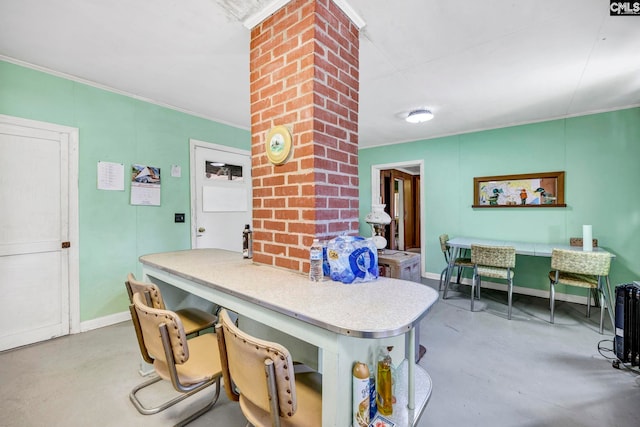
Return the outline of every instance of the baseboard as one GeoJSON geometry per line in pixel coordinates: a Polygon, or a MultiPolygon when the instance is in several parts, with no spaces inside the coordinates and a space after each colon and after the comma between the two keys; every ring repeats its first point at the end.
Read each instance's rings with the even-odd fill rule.
{"type": "Polygon", "coordinates": [[[80,322],[80,332],[84,332],[104,327],[113,325],[119,323],[130,320],[131,316],[129,311],[122,311],[124,312],[117,313],[110,315],[86,321],[80,322]]]}
{"type": "MultiPolygon", "coordinates": [[[[549,299],[549,291],[518,286],[513,286],[513,292],[519,294],[543,298],[544,299],[549,299]]],[[[586,305],[587,303],[587,297],[557,292],[556,290],[555,299],[557,301],[562,301],[586,305]]],[[[506,291],[506,285],[504,284],[482,280],[482,287],[485,288],[506,291]]],[[[427,273],[423,273],[423,277],[439,281],[440,275],[436,273],[427,273]]],[[[471,285],[471,279],[467,278],[462,278],[462,284],[471,285]]],[[[594,302],[592,299],[592,305],[594,302]]]]}

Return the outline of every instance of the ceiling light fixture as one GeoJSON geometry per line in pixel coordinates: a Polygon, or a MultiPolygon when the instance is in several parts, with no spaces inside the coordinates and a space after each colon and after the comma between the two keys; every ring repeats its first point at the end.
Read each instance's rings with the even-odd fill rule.
{"type": "Polygon", "coordinates": [[[420,123],[425,122],[431,120],[434,116],[432,112],[428,110],[424,109],[420,109],[418,110],[414,110],[409,113],[405,120],[410,123],[420,123]]]}

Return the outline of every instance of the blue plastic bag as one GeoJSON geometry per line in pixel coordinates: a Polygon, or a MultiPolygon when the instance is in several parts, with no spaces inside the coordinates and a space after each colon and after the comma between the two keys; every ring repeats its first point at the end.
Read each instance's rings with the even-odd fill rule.
{"type": "Polygon", "coordinates": [[[377,249],[371,239],[358,236],[341,236],[329,241],[327,245],[327,256],[330,267],[330,276],[332,280],[341,282],[346,284],[371,281],[376,280],[379,275],[377,249]]]}

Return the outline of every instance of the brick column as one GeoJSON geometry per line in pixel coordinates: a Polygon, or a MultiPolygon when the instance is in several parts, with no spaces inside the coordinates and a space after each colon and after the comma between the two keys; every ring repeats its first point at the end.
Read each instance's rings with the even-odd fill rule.
{"type": "Polygon", "coordinates": [[[359,30],[332,0],[293,0],[251,30],[250,64],[254,253],[254,262],[308,272],[308,249],[314,238],[329,239],[343,233],[354,235],[358,233],[358,150],[359,30]],[[277,166],[270,164],[265,153],[265,141],[268,130],[277,125],[287,126],[292,133],[293,153],[288,163],[277,166]]]}

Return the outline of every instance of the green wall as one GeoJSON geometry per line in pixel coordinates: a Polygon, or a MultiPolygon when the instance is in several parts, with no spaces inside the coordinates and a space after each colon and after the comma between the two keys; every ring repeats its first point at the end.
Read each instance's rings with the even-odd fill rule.
{"type": "MultiPolygon", "coordinates": [[[[637,188],[640,181],[640,107],[620,111],[361,150],[359,154],[361,234],[370,235],[362,220],[371,207],[371,165],[420,160],[424,163],[425,203],[422,222],[426,235],[425,259],[427,271],[437,275],[445,265],[437,240],[441,233],[542,242],[566,242],[570,236],[581,236],[581,224],[591,224],[601,245],[618,255],[612,266],[612,283],[620,283],[640,279],[640,201],[637,188]],[[472,209],[472,177],[565,170],[567,208],[531,209],[472,209]]],[[[79,128],[80,321],[90,320],[125,311],[128,304],[122,281],[128,271],[140,272],[138,256],[147,253],[190,248],[189,138],[196,139],[248,150],[251,144],[249,132],[6,62],[0,61],[0,114],[4,114],[79,128]],[[128,169],[133,162],[162,167],[162,203],[160,207],[130,206],[130,192],[98,191],[96,187],[96,166],[98,161],[121,162],[128,169]],[[182,166],[182,178],[172,178],[169,172],[172,163],[182,166]],[[186,212],[186,223],[177,225],[173,222],[174,212],[186,212]]],[[[518,256],[516,285],[540,289],[548,289],[546,275],[550,260],[518,256]]]]}
{"type": "MultiPolygon", "coordinates": [[[[445,264],[438,242],[438,235],[445,233],[450,235],[550,243],[559,242],[567,244],[570,237],[581,237],[583,224],[591,224],[599,245],[616,254],[611,271],[612,285],[640,279],[640,107],[624,110],[453,136],[359,150],[360,208],[361,223],[371,205],[371,165],[420,160],[424,162],[424,190],[425,204],[421,210],[426,242],[425,259],[427,272],[439,275],[445,264]],[[473,209],[473,177],[554,171],[565,171],[565,190],[566,208],[498,209],[473,209]]],[[[515,285],[544,290],[548,289],[547,273],[550,266],[550,259],[517,256],[515,285]]],[[[361,233],[369,236],[369,231],[361,227],[361,233]]]]}
{"type": "Polygon", "coordinates": [[[79,128],[79,210],[80,260],[80,320],[84,321],[126,311],[128,302],[123,282],[128,272],[141,272],[137,258],[144,253],[190,249],[190,213],[189,138],[250,150],[250,136],[249,132],[107,91],[6,62],[0,61],[0,114],[9,115],[79,128]],[[97,191],[96,168],[98,161],[107,161],[123,163],[127,172],[134,162],[160,167],[162,172],[161,207],[130,206],[130,188],[125,184],[125,191],[97,191]],[[170,167],[174,164],[182,166],[182,176],[177,178],[170,177],[170,167]],[[186,212],[186,222],[181,224],[174,223],[174,212],[186,212]]]}

